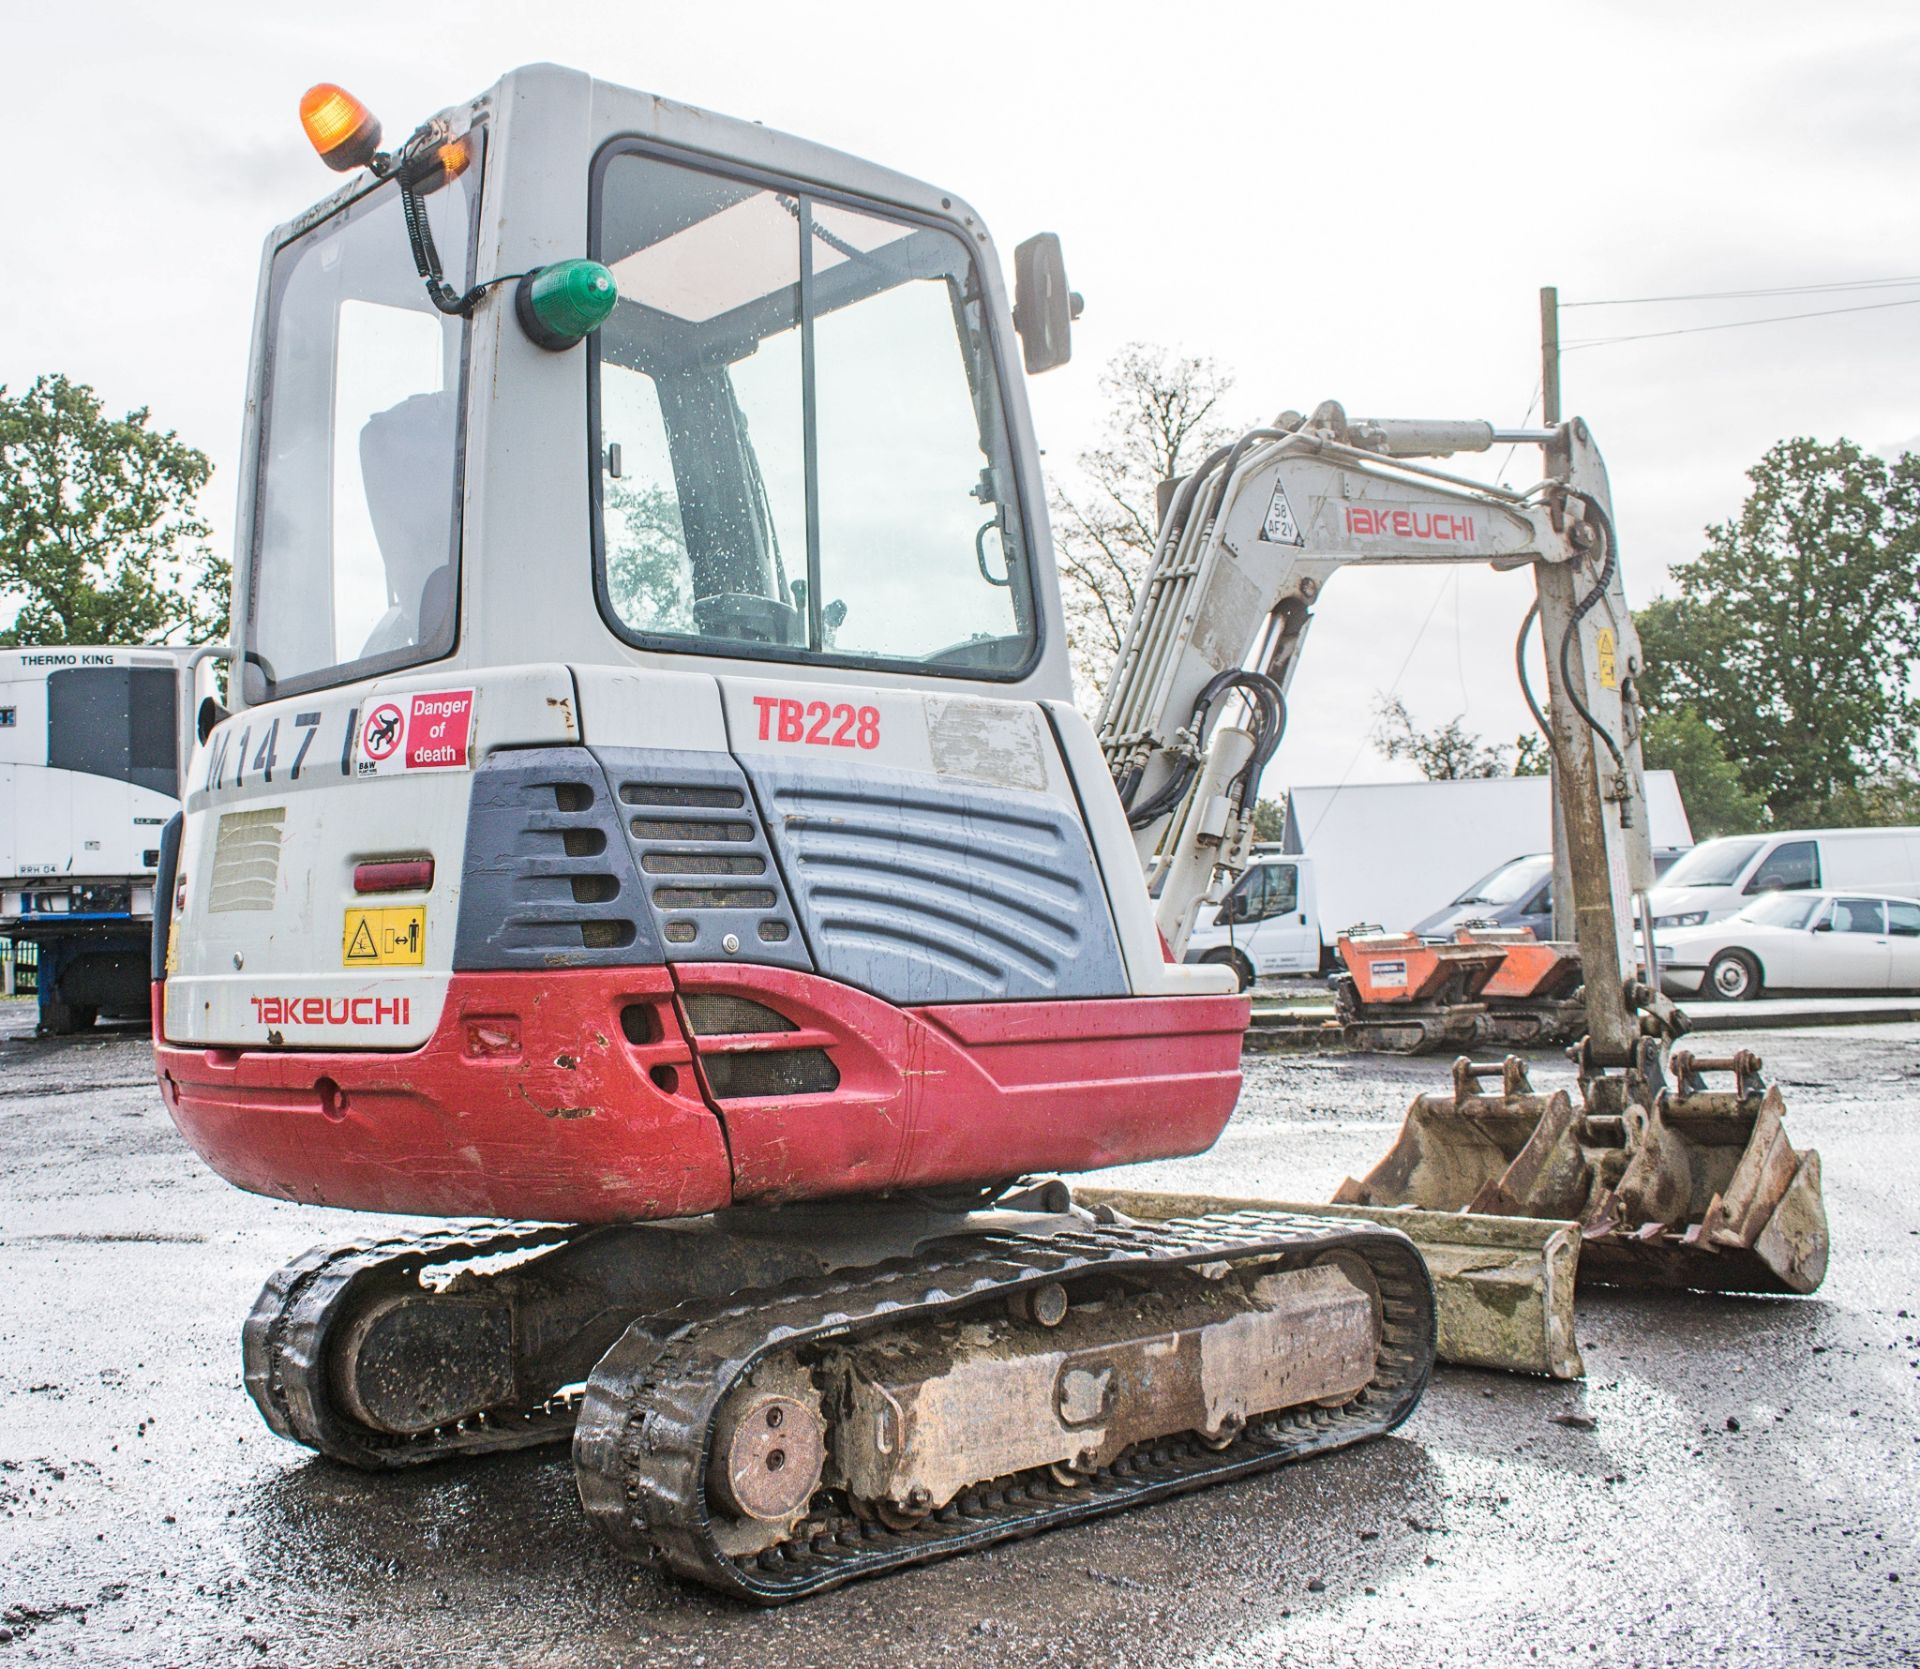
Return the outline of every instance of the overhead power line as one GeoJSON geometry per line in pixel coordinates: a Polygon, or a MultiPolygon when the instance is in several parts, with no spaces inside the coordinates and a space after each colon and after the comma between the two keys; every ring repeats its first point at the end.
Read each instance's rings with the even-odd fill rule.
{"type": "Polygon", "coordinates": [[[1889,309],[1920,304],[1920,295],[1898,300],[1693,326],[1658,331],[1564,341],[1560,345],[1563,352],[1581,348],[1741,328],[1851,313],[1889,309]]]}
{"type": "Polygon", "coordinates": [[[1562,311],[1573,308],[1653,304],[1730,299],[1749,299],[1788,295],[1859,291],[1920,285],[1920,276],[1839,281],[1821,284],[1810,284],[1622,298],[1612,298],[1559,302],[1562,311]]]}

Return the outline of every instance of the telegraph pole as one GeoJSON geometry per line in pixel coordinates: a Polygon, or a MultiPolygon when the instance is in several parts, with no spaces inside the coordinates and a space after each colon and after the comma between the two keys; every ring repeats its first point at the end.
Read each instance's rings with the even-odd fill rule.
{"type": "Polygon", "coordinates": [[[1540,300],[1543,425],[1552,428],[1561,421],[1560,379],[1560,349],[1558,319],[1557,287],[1547,286],[1540,289],[1540,300]]]}
{"type": "MultiPolygon", "coordinates": [[[[1555,940],[1566,941],[1574,937],[1573,901],[1571,894],[1571,862],[1559,788],[1559,765],[1549,736],[1549,773],[1552,800],[1551,817],[1553,858],[1552,933],[1555,940]]],[[[1543,286],[1540,291],[1541,389],[1543,427],[1554,428],[1561,422],[1560,363],[1557,286],[1543,286]]]]}

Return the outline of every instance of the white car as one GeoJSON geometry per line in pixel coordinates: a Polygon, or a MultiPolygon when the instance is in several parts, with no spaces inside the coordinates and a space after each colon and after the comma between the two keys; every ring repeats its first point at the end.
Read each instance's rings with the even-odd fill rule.
{"type": "Polygon", "coordinates": [[[1861,994],[1920,991],[1920,900],[1883,895],[1796,891],[1768,894],[1716,923],[1655,931],[1661,988],[1670,995],[1741,1002],[1771,991],[1840,991],[1861,994]]]}

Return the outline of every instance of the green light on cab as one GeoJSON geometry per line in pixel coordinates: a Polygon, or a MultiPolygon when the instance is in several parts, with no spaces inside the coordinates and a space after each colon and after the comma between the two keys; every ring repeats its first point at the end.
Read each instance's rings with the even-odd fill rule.
{"type": "Polygon", "coordinates": [[[606,266],[588,259],[570,259],[536,269],[521,279],[515,290],[515,312],[524,333],[537,345],[554,352],[569,348],[599,327],[610,314],[619,296],[614,278],[606,266]]]}

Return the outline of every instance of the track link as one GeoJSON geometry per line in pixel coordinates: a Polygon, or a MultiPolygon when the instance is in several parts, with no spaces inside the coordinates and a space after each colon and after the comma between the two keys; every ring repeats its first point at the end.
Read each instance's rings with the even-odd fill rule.
{"type": "Polygon", "coordinates": [[[744,1600],[774,1605],[862,1577],[1084,1520],[1389,1432],[1413,1411],[1434,1362],[1435,1318],[1432,1284],[1417,1249],[1395,1230],[1275,1212],[1238,1212],[1156,1225],[1113,1223],[1040,1237],[1000,1233],[968,1237],[944,1261],[907,1261],[676,1308],[635,1322],[596,1367],[579,1412],[573,1451],[581,1499],[590,1517],[624,1550],[744,1600]],[[1025,1288],[1226,1261],[1308,1263],[1333,1250],[1362,1257],[1380,1292],[1382,1331],[1373,1380],[1341,1408],[1302,1407],[1255,1420],[1224,1449],[1184,1435],[1134,1445],[1106,1467],[1066,1486],[1045,1468],[977,1484],[910,1528],[890,1528],[825,1491],[792,1538],[756,1555],[730,1556],[719,1547],[706,1493],[716,1419],[728,1395],[766,1358],[999,1303],[1025,1288]]]}
{"type": "Polygon", "coordinates": [[[355,1243],[317,1247],[279,1269],[266,1283],[243,1328],[245,1385],[269,1427],[281,1436],[363,1470],[391,1470],[432,1462],[449,1456],[483,1454],[560,1441],[570,1435],[577,1410],[578,1396],[556,1396],[528,1406],[495,1409],[407,1438],[371,1429],[343,1409],[328,1378],[329,1345],[339,1328],[368,1301],[387,1292],[418,1285],[423,1272],[505,1255],[558,1247],[581,1233],[579,1229],[478,1223],[355,1243]]]}

